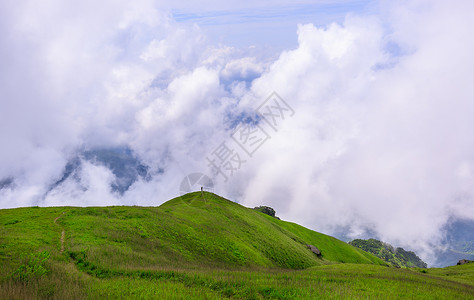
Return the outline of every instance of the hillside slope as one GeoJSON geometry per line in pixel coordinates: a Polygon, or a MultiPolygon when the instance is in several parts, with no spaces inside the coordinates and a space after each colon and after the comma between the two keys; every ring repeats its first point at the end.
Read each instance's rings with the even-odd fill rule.
{"type": "Polygon", "coordinates": [[[205,200],[200,192],[195,192],[173,199],[158,207],[89,207],[21,208],[0,211],[1,237],[0,258],[16,260],[15,252],[27,253],[38,249],[60,251],[61,246],[69,257],[90,265],[99,270],[104,269],[112,270],[147,268],[195,268],[203,266],[233,268],[246,267],[271,267],[299,269],[336,262],[363,263],[385,265],[383,261],[332,237],[312,231],[297,225],[275,219],[210,193],[204,193],[205,200]],[[314,245],[323,252],[319,258],[306,247],[308,243],[314,245]],[[60,244],[61,231],[64,231],[63,245],[60,244]]]}
{"type": "MultiPolygon", "coordinates": [[[[267,215],[245,207],[210,193],[204,193],[207,200],[203,201],[200,193],[192,193],[182,197],[176,198],[163,204],[160,208],[171,213],[182,223],[190,222],[192,226],[202,226],[204,236],[212,236],[212,240],[219,240],[226,244],[235,245],[235,252],[243,255],[238,255],[241,263],[246,262],[253,264],[267,266],[275,266],[289,268],[301,268],[333,262],[343,262],[377,264],[386,265],[383,261],[373,256],[332,237],[307,229],[298,225],[276,219],[267,215]],[[322,254],[320,258],[306,248],[309,243],[321,249],[322,254]],[[206,227],[212,229],[206,232],[206,227]]],[[[200,235],[198,231],[193,234],[200,235]]]]}

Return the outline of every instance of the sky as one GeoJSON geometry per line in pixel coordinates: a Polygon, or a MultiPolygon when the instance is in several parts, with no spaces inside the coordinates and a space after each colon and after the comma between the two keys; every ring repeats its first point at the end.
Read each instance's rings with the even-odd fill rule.
{"type": "Polygon", "coordinates": [[[3,0],[0,6],[0,182],[12,182],[0,190],[0,208],[29,206],[90,205],[158,205],[180,194],[180,184],[188,173],[203,173],[213,179],[215,192],[246,206],[268,205],[274,208],[280,217],[321,232],[332,233],[343,227],[354,238],[373,231],[380,239],[398,246],[408,246],[430,263],[432,247],[441,245],[444,225],[456,218],[474,219],[474,136],[471,131],[474,126],[474,55],[474,3],[470,1],[265,1],[115,1],[3,0]],[[69,180],[49,191],[51,185],[61,178],[69,160],[83,150],[126,147],[152,171],[152,180],[137,180],[124,195],[115,193],[109,187],[115,175],[101,163],[85,161],[78,182],[69,180]]]}

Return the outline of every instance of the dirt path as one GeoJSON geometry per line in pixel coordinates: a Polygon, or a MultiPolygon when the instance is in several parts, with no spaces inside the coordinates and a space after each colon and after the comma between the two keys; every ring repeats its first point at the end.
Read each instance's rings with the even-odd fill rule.
{"type": "Polygon", "coordinates": [[[64,252],[64,248],[65,232],[63,228],[61,235],[61,246],[60,253],[63,253],[64,252]]]}
{"type": "MultiPolygon", "coordinates": [[[[64,251],[65,232],[65,231],[66,230],[62,229],[60,240],[61,245],[60,252],[61,253],[65,252],[64,251]]],[[[54,224],[58,225],[59,226],[61,225],[57,224],[57,220],[65,213],[63,212],[62,214],[54,219],[54,224]]]]}

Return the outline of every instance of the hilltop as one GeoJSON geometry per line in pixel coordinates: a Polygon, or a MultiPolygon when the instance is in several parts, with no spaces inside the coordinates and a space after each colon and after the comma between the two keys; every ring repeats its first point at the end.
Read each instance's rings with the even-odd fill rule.
{"type": "Polygon", "coordinates": [[[70,237],[66,242],[67,251],[73,256],[79,256],[81,251],[87,248],[88,257],[106,258],[108,253],[115,253],[113,258],[90,260],[96,266],[106,268],[135,267],[151,267],[196,268],[204,266],[209,267],[236,268],[261,267],[299,269],[336,262],[386,264],[376,257],[329,236],[309,230],[298,225],[278,220],[213,194],[196,192],[172,199],[159,207],[115,207],[93,208],[67,208],[62,216],[58,221],[70,237]],[[319,257],[308,250],[307,244],[316,245],[323,254],[319,257]]]}
{"type": "Polygon", "coordinates": [[[461,266],[463,271],[447,280],[435,274],[428,277],[422,272],[399,271],[373,255],[334,238],[240,205],[211,193],[195,192],[173,199],[157,207],[118,206],[110,207],[37,207],[0,210],[0,298],[87,298],[110,297],[211,298],[231,297],[256,299],[265,298],[313,298],[317,295],[337,295],[341,297],[389,295],[396,296],[412,296],[411,287],[417,286],[417,291],[443,297],[452,295],[461,297],[474,291],[474,287],[469,282],[472,266],[461,266]],[[320,255],[313,253],[307,245],[314,245],[321,251],[320,255]],[[430,282],[425,288],[418,283],[430,282]],[[406,291],[400,294],[400,287],[406,291]]]}

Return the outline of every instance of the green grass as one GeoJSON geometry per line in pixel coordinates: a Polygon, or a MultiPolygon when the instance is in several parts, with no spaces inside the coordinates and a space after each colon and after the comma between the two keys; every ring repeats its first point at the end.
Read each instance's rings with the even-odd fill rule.
{"type": "Polygon", "coordinates": [[[0,298],[108,298],[219,299],[223,298],[254,299],[380,298],[472,298],[474,291],[474,264],[449,268],[421,270],[402,270],[386,266],[384,262],[372,255],[336,239],[289,222],[282,221],[209,193],[193,193],[170,200],[159,207],[70,207],[24,208],[0,210],[0,298]],[[307,249],[306,244],[316,245],[323,255],[319,257],[307,249]],[[64,230],[64,252],[61,251],[61,234],[64,230]]]}

